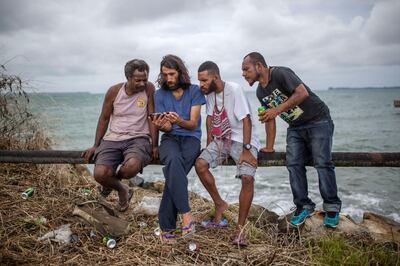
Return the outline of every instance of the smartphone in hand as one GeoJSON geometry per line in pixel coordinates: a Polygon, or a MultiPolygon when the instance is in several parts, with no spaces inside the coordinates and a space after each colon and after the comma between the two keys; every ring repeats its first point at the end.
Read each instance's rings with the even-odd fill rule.
{"type": "Polygon", "coordinates": [[[153,120],[154,120],[158,118],[163,116],[164,114],[165,113],[160,113],[154,112],[156,113],[150,113],[149,115],[152,121],[153,120]]]}

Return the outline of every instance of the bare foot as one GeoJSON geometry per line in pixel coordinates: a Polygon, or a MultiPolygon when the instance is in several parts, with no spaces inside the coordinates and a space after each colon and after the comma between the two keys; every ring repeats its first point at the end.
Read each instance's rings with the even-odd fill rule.
{"type": "Polygon", "coordinates": [[[189,212],[182,214],[182,226],[186,227],[189,226],[189,225],[192,221],[193,219],[191,213],[192,212],[189,212]]]}
{"type": "Polygon", "coordinates": [[[213,222],[217,224],[219,224],[220,221],[222,217],[223,212],[227,209],[228,209],[229,206],[227,202],[223,201],[221,204],[215,205],[215,212],[213,222]]]}
{"type": "Polygon", "coordinates": [[[131,195],[128,187],[124,186],[123,185],[123,189],[120,191],[118,191],[119,201],[119,211],[123,212],[127,210],[129,206],[129,202],[131,197],[131,195]]]}

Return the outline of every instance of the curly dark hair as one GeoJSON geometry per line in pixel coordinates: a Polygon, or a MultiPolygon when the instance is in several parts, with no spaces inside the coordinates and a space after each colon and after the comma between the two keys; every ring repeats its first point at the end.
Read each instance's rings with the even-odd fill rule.
{"type": "Polygon", "coordinates": [[[149,67],[147,63],[143,60],[139,59],[135,59],[128,61],[125,66],[124,70],[126,78],[128,79],[132,76],[136,69],[137,70],[140,72],[142,72],[146,71],[148,75],[149,71],[149,67]]]}
{"type": "Polygon", "coordinates": [[[171,69],[175,69],[178,73],[179,74],[178,81],[178,86],[185,90],[186,89],[191,85],[190,78],[188,72],[188,70],[185,65],[183,61],[177,56],[170,54],[165,56],[164,56],[160,64],[160,72],[159,74],[156,82],[160,88],[168,90],[167,82],[165,81],[163,76],[162,73],[162,67],[166,67],[171,69]]]}

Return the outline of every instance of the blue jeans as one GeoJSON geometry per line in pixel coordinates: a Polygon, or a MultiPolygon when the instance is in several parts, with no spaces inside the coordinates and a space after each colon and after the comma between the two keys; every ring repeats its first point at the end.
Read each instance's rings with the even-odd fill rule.
{"type": "Polygon", "coordinates": [[[191,169],[200,152],[200,140],[195,137],[164,134],[161,140],[161,144],[159,150],[161,163],[164,165],[163,170],[165,181],[165,185],[158,215],[160,227],[162,231],[168,231],[176,229],[177,213],[185,213],[190,212],[188,190],[188,182],[187,175],[191,169]]]}
{"type": "Polygon", "coordinates": [[[304,208],[315,209],[315,204],[308,196],[308,187],[305,164],[312,159],[318,174],[320,193],[323,199],[323,208],[325,211],[340,212],[341,206],[341,201],[337,195],[337,189],[336,178],[331,156],[332,142],[334,127],[332,120],[324,120],[296,127],[289,127],[287,131],[287,141],[286,156],[287,166],[294,203],[297,208],[304,208]]]}

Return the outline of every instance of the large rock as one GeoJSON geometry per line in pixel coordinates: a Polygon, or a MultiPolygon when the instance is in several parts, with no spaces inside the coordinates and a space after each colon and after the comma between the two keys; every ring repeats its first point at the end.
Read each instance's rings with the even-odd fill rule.
{"type": "Polygon", "coordinates": [[[397,222],[383,216],[369,212],[365,212],[363,216],[363,220],[361,224],[362,227],[365,228],[376,241],[391,241],[400,242],[400,223],[397,222]]]}
{"type": "Polygon", "coordinates": [[[400,243],[400,224],[388,218],[372,213],[365,212],[362,223],[357,223],[347,215],[341,214],[340,217],[340,221],[337,227],[333,229],[331,228],[327,228],[323,225],[324,211],[316,211],[312,216],[306,219],[304,223],[298,226],[294,226],[289,223],[291,214],[279,219],[278,227],[281,232],[298,232],[303,237],[319,237],[328,234],[340,234],[361,235],[368,236],[377,242],[396,242],[400,243]]]}

